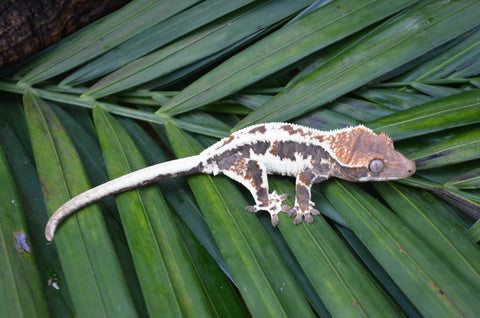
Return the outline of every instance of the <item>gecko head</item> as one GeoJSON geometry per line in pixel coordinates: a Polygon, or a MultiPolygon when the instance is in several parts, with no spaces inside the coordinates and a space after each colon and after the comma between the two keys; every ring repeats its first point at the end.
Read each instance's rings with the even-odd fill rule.
{"type": "MultiPolygon", "coordinates": [[[[414,174],[416,170],[415,162],[405,157],[405,156],[394,149],[393,146],[386,148],[388,152],[370,151],[366,152],[362,162],[364,162],[363,166],[359,168],[358,181],[380,181],[400,179],[408,177],[414,174]]],[[[385,148],[376,149],[374,145],[370,149],[379,150],[385,148]]]]}
{"type": "Polygon", "coordinates": [[[362,126],[359,126],[349,130],[345,130],[344,139],[341,143],[344,151],[341,153],[337,151],[337,158],[341,166],[337,177],[351,181],[381,181],[405,178],[415,173],[416,169],[415,163],[394,149],[393,141],[383,133],[377,135],[367,128],[362,126]]]}

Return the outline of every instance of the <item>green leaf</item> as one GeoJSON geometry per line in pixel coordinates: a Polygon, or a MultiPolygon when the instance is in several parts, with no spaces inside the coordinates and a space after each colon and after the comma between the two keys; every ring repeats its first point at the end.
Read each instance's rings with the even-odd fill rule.
{"type": "Polygon", "coordinates": [[[416,161],[417,169],[424,169],[433,168],[480,158],[480,129],[468,129],[468,130],[455,134],[454,136],[434,144],[428,145],[419,150],[408,154],[409,158],[416,161]]]}
{"type": "MultiPolygon", "coordinates": [[[[207,299],[204,294],[194,268],[188,256],[170,211],[158,188],[154,186],[144,188],[130,191],[117,195],[115,199],[117,203],[122,223],[135,266],[137,275],[141,286],[148,311],[151,316],[179,316],[186,315],[202,317],[210,316],[207,299]]],[[[94,118],[108,172],[111,179],[116,178],[128,173],[145,167],[146,163],[124,129],[107,113],[98,106],[94,108],[94,118]]]]}
{"type": "Polygon", "coordinates": [[[417,308],[424,316],[447,317],[464,315],[475,316],[480,313],[480,304],[475,300],[479,290],[463,276],[459,275],[455,269],[449,266],[438,266],[444,263],[444,258],[433,252],[420,236],[416,234],[388,209],[365,192],[352,185],[335,180],[326,184],[323,188],[324,193],[351,227],[354,232],[417,308]]]}
{"type": "Polygon", "coordinates": [[[464,191],[451,187],[437,187],[433,189],[434,193],[452,204],[452,205],[457,207],[475,219],[480,219],[480,195],[473,193],[464,191]]]}
{"type": "Polygon", "coordinates": [[[445,184],[448,186],[452,186],[461,189],[476,189],[480,188],[480,168],[476,168],[451,180],[450,180],[445,184]]]}
{"type": "Polygon", "coordinates": [[[66,77],[59,85],[79,85],[93,80],[113,71],[134,60],[149,53],[154,50],[212,21],[253,1],[254,0],[239,0],[235,1],[223,0],[208,0],[199,3],[161,22],[142,32],[83,67],[66,77]]]}
{"type": "Polygon", "coordinates": [[[478,28],[463,35],[461,42],[451,47],[443,53],[429,60],[408,72],[396,78],[396,81],[416,81],[430,79],[453,78],[458,78],[461,72],[468,66],[475,63],[478,59],[478,55],[480,52],[480,29],[478,28]]]}
{"type": "MultiPolygon", "coordinates": [[[[75,313],[79,317],[88,317],[113,315],[117,317],[132,317],[137,315],[128,290],[116,254],[105,227],[100,211],[97,206],[93,205],[87,208],[80,214],[67,219],[58,230],[55,241],[65,277],[65,284],[60,284],[60,288],[68,288],[71,296],[75,313]]],[[[57,118],[48,105],[28,91],[24,97],[24,104],[26,116],[36,163],[47,209],[51,214],[62,204],[73,196],[90,188],[77,154],[71,142],[57,118]]]]}
{"type": "Polygon", "coordinates": [[[0,252],[0,287],[2,291],[2,297],[0,297],[0,312],[7,317],[48,317],[48,310],[45,299],[44,289],[38,269],[36,265],[35,254],[35,250],[32,249],[30,237],[27,230],[20,199],[2,147],[0,147],[0,182],[2,186],[0,193],[0,200],[4,203],[0,205],[0,243],[1,247],[0,252]]]}
{"type": "Polygon", "coordinates": [[[357,99],[347,98],[343,98],[343,97],[330,104],[332,105],[329,108],[333,110],[347,115],[357,120],[362,122],[371,121],[380,117],[383,117],[393,113],[393,110],[381,104],[376,104],[361,100],[357,99]]]}
{"type": "Polygon", "coordinates": [[[34,252],[42,282],[47,282],[48,286],[46,290],[46,300],[52,316],[58,317],[71,316],[70,296],[67,289],[56,290],[53,284],[64,280],[58,255],[56,250],[45,244],[44,226],[48,219],[40,184],[33,160],[33,155],[28,136],[28,131],[24,114],[17,111],[22,108],[21,100],[10,95],[3,95],[0,113],[0,143],[5,153],[14,179],[16,183],[25,220],[27,224],[29,241],[34,252]],[[24,144],[20,139],[26,140],[24,144]],[[19,134],[27,139],[18,136],[19,134]]]}
{"type": "Polygon", "coordinates": [[[432,85],[428,85],[420,83],[412,83],[411,86],[417,90],[424,93],[437,98],[446,97],[460,92],[462,92],[457,89],[452,88],[448,87],[444,87],[432,85]]]}
{"type": "Polygon", "coordinates": [[[480,122],[480,90],[473,90],[442,98],[387,116],[378,119],[368,123],[369,128],[377,132],[383,131],[396,140],[422,135],[447,129],[476,123],[480,122]]]}
{"type": "Polygon", "coordinates": [[[238,13],[215,22],[159,50],[129,64],[94,84],[85,94],[97,98],[121,91],[163,76],[173,71],[205,58],[215,53],[223,50],[246,38],[256,35],[260,32],[306,6],[311,1],[307,0],[290,1],[286,0],[277,0],[262,3],[242,9],[238,13]]]}
{"type": "MultiPolygon", "coordinates": [[[[194,132],[219,137],[225,137],[228,132],[212,127],[206,127],[189,122],[185,122],[179,119],[174,119],[167,115],[166,114],[156,115],[150,112],[135,109],[111,103],[101,102],[103,103],[98,103],[110,113],[126,117],[159,124],[164,124],[166,120],[174,121],[177,125],[183,129],[194,132]]],[[[84,98],[67,93],[44,89],[28,88],[24,86],[0,81],[0,89],[12,92],[19,94],[23,94],[27,91],[33,92],[36,95],[44,99],[57,102],[63,104],[92,109],[96,102],[91,99],[84,98]]]]}
{"type": "Polygon", "coordinates": [[[469,229],[468,233],[470,237],[471,237],[474,242],[480,242],[480,221],[478,221],[469,229]]]}
{"type": "Polygon", "coordinates": [[[415,2],[416,1],[397,1],[393,2],[379,1],[366,1],[339,0],[330,3],[303,17],[285,26],[271,35],[239,53],[216,68],[186,88],[158,111],[165,112],[173,115],[191,110],[226,96],[275,72],[326,46],[347,36],[415,2]]]}
{"type": "Polygon", "coordinates": [[[354,91],[354,94],[373,102],[383,105],[387,106],[394,110],[403,110],[429,102],[433,100],[431,97],[425,95],[415,94],[409,92],[405,92],[397,90],[387,89],[373,89],[375,90],[361,88],[354,91]]]}
{"type": "MultiPolygon", "coordinates": [[[[309,280],[332,316],[358,317],[395,316],[396,313],[392,305],[381,290],[373,282],[369,277],[364,275],[364,269],[344,243],[335,232],[321,216],[317,216],[313,224],[294,225],[291,219],[285,213],[280,214],[279,228],[286,241],[309,280]]],[[[280,190],[279,193],[294,193],[294,186],[288,182],[273,181],[274,189],[280,190]]],[[[291,196],[290,204],[295,196],[291,196]]],[[[322,206],[316,205],[322,211],[322,206]]]]}
{"type": "Polygon", "coordinates": [[[429,245],[431,250],[438,254],[443,260],[443,266],[452,268],[458,272],[457,277],[464,277],[473,287],[480,291],[480,251],[476,245],[468,238],[464,230],[459,224],[452,222],[447,209],[435,198],[432,195],[403,186],[397,185],[389,182],[387,183],[375,183],[376,188],[391,207],[409,227],[429,245]]]}
{"type": "Polygon", "coordinates": [[[182,233],[183,238],[193,262],[196,264],[196,268],[204,286],[205,291],[208,295],[211,305],[215,308],[215,312],[218,317],[248,317],[249,314],[232,282],[221,270],[217,265],[214,260],[198,242],[186,226],[182,226],[181,221],[177,220],[179,225],[180,232],[182,233]]]}
{"type": "Polygon", "coordinates": [[[242,120],[234,129],[238,129],[254,123],[269,121],[285,121],[307,112],[361,86],[378,77],[418,57],[425,52],[434,48],[458,36],[479,24],[479,20],[474,18],[480,9],[480,3],[476,1],[461,1],[445,3],[434,1],[424,1],[394,16],[373,30],[360,42],[284,91],[242,120]]]}
{"type": "Polygon", "coordinates": [[[22,77],[21,81],[30,85],[46,80],[82,64],[91,59],[109,50],[113,47],[133,37],[137,34],[145,30],[149,27],[163,20],[197,2],[199,0],[190,0],[182,1],[180,6],[178,1],[172,0],[135,0],[106,17],[79,31],[59,44],[60,49],[51,51],[44,56],[22,70],[16,75],[22,77]]]}

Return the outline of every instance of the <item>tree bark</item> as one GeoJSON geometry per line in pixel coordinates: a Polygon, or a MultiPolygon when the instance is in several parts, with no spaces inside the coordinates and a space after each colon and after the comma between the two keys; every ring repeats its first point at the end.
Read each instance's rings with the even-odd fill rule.
{"type": "Polygon", "coordinates": [[[122,6],[129,2],[129,0],[105,0],[101,1],[83,0],[1,0],[0,5],[0,67],[12,64],[28,57],[52,44],[57,42],[66,36],[122,6]]]}

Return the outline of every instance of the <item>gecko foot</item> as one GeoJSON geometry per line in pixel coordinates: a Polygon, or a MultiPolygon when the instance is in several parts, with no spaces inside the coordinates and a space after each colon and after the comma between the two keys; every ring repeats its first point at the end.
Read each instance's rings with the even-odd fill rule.
{"type": "Polygon", "coordinates": [[[268,200],[267,204],[258,204],[251,206],[246,206],[246,210],[250,212],[256,212],[260,210],[264,210],[269,212],[271,216],[271,221],[273,226],[276,227],[279,221],[278,213],[287,209],[292,209],[292,208],[281,203],[288,198],[288,194],[283,194],[279,195],[276,191],[274,191],[268,195],[268,200]]]}
{"type": "Polygon", "coordinates": [[[308,207],[308,209],[302,211],[301,206],[297,204],[296,203],[294,208],[291,209],[294,211],[289,212],[290,217],[295,217],[295,218],[293,223],[297,225],[301,223],[304,216],[306,222],[309,223],[313,223],[314,219],[313,219],[312,215],[318,215],[321,213],[316,209],[312,207],[316,204],[314,202],[310,201],[308,207]]]}

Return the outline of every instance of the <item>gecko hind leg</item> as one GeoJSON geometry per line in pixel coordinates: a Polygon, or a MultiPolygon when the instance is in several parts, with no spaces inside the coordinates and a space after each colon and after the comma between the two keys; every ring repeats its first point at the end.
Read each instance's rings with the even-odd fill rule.
{"type": "Polygon", "coordinates": [[[279,220],[278,217],[278,213],[292,208],[282,204],[282,203],[288,196],[288,194],[279,194],[275,191],[269,194],[267,171],[263,163],[255,160],[243,158],[237,158],[232,161],[228,168],[222,169],[222,173],[228,177],[240,183],[248,189],[254,198],[256,204],[252,206],[247,206],[246,210],[250,212],[256,212],[260,210],[264,210],[270,213],[272,225],[277,226],[279,220]]]}
{"type": "Polygon", "coordinates": [[[294,207],[289,211],[289,217],[295,217],[294,224],[301,224],[303,217],[307,223],[312,223],[314,220],[312,215],[318,215],[321,213],[316,209],[314,208],[315,204],[311,199],[311,188],[314,182],[321,182],[327,178],[317,174],[315,170],[307,169],[299,174],[296,179],[296,195],[294,207]]]}

